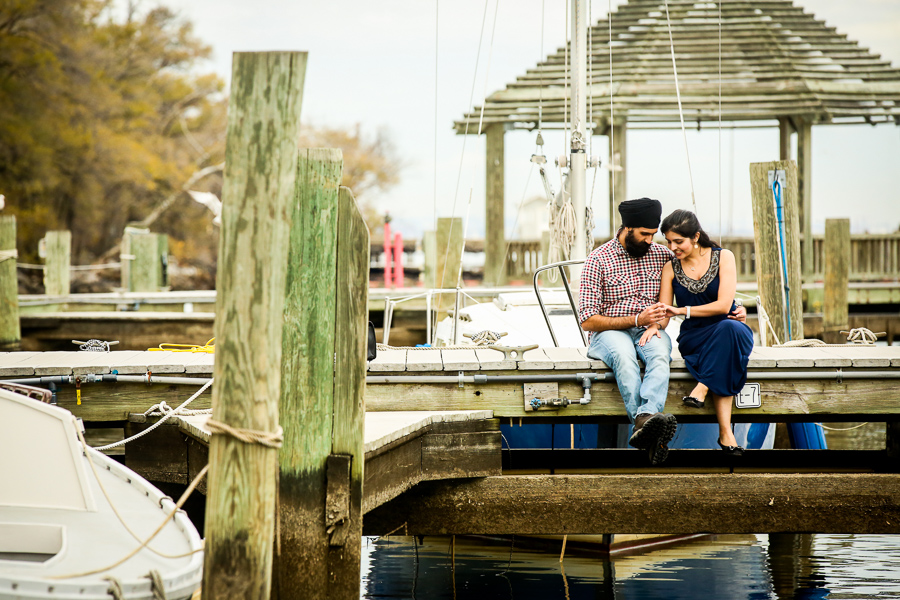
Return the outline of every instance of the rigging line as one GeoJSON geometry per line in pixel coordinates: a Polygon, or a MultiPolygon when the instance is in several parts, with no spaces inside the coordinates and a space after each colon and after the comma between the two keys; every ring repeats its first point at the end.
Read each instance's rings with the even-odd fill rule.
{"type": "Polygon", "coordinates": [[[613,63],[612,30],[612,9],[611,0],[608,0],[608,22],[609,40],[608,44],[609,58],[609,85],[610,107],[609,134],[609,146],[610,150],[609,163],[610,171],[612,182],[612,193],[610,199],[610,217],[611,221],[609,227],[611,232],[613,232],[614,218],[615,195],[616,185],[616,180],[615,167],[617,163],[614,152],[615,148],[614,137],[613,89],[613,63]]]}
{"type": "Polygon", "coordinates": [[[434,106],[434,134],[433,167],[434,171],[433,178],[433,229],[437,231],[437,184],[438,140],[438,107],[439,57],[439,0],[435,0],[435,70],[434,93],[435,97],[434,106]]]}
{"type": "Polygon", "coordinates": [[[589,111],[589,122],[590,131],[588,141],[588,163],[593,153],[593,135],[594,131],[593,110],[593,48],[592,35],[593,31],[592,10],[592,6],[593,2],[589,0],[588,5],[588,82],[587,87],[588,91],[589,111]]]}
{"type": "Polygon", "coordinates": [[[718,185],[719,215],[719,232],[720,244],[724,234],[723,229],[722,190],[722,1],[718,0],[717,4],[718,8],[718,185]]]}
{"type": "Polygon", "coordinates": [[[692,203],[695,215],[697,210],[690,159],[683,114],[683,110],[678,79],[675,52],[671,23],[668,8],[668,0],[664,0],[668,31],[670,42],[670,47],[676,91],[676,96],[678,105],[681,128],[683,135],[687,163],[691,190],[692,203]]]}
{"type": "MultiPolygon", "coordinates": [[[[463,250],[464,250],[469,222],[470,212],[472,201],[473,190],[470,187],[469,199],[467,205],[466,214],[463,227],[463,250]]],[[[457,280],[457,287],[462,287],[463,260],[463,255],[461,254],[459,265],[457,280]]],[[[454,319],[458,319],[459,315],[454,313],[454,319]]]]}
{"type": "MultiPolygon", "coordinates": [[[[468,106],[473,106],[475,88],[477,81],[477,74],[480,58],[488,10],[489,0],[485,0],[482,24],[476,58],[475,69],[473,75],[473,83],[471,89],[469,102],[468,106]]],[[[455,213],[465,156],[466,144],[468,138],[469,120],[467,117],[464,130],[463,141],[460,162],[451,211],[451,216],[455,215],[455,213]]],[[[445,265],[449,255],[450,243],[452,236],[454,221],[451,220],[444,260],[445,265]]],[[[441,280],[439,288],[443,288],[446,274],[446,268],[441,275],[441,280]]],[[[438,303],[438,311],[440,308],[440,297],[438,303]]]]}
{"type": "MultiPolygon", "coordinates": [[[[541,38],[539,63],[544,60],[544,40],[545,18],[545,0],[542,0],[541,23],[541,38]]],[[[539,102],[539,109],[538,132],[540,134],[542,127],[542,119],[543,75],[544,68],[540,68],[539,102]]]]}
{"type": "Polygon", "coordinates": [[[497,0],[495,6],[494,21],[493,21],[491,37],[490,41],[485,75],[483,96],[479,118],[479,123],[477,133],[479,137],[482,132],[483,123],[483,119],[488,89],[489,78],[496,27],[500,0],[497,0]]]}
{"type": "Polygon", "coordinates": [[[568,92],[570,75],[569,64],[569,50],[571,43],[569,36],[569,2],[566,0],[565,27],[565,37],[566,43],[564,49],[564,136],[563,140],[564,144],[563,154],[569,154],[569,117],[568,115],[569,107],[568,103],[569,91],[568,92]]]}

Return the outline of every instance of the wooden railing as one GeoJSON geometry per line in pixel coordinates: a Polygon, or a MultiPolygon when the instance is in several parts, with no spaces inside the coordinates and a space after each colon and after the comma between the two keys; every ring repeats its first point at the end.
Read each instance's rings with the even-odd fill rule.
{"type": "MultiPolygon", "coordinates": [[[[859,234],[851,236],[851,257],[850,280],[857,281],[897,280],[900,276],[900,232],[890,234],[859,234]]],[[[509,247],[506,270],[509,281],[530,280],[536,268],[545,263],[539,240],[514,240],[509,242],[509,247]]],[[[734,253],[736,260],[738,281],[755,281],[755,246],[753,237],[728,237],[717,241],[734,253]]],[[[820,281],[824,275],[824,235],[813,236],[813,278],[820,281]]]]}

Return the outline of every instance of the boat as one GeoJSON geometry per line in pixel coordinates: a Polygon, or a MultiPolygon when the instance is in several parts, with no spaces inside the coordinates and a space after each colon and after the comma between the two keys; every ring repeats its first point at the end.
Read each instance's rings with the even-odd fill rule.
{"type": "Polygon", "coordinates": [[[4,383],[0,392],[0,452],[5,459],[0,464],[0,576],[0,599],[105,599],[110,597],[134,600],[151,600],[162,597],[172,600],[191,598],[202,583],[203,543],[194,525],[169,497],[129,469],[85,444],[82,424],[68,411],[50,404],[50,391],[4,383]]]}

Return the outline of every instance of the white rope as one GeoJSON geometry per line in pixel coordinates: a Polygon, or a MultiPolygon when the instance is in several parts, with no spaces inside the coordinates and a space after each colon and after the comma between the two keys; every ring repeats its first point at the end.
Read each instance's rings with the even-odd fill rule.
{"type": "MultiPolygon", "coordinates": [[[[142,414],[145,416],[150,416],[154,417],[165,416],[170,413],[174,413],[176,409],[169,406],[165,401],[162,401],[158,404],[156,404],[142,414]]],[[[178,412],[176,416],[194,416],[199,415],[212,414],[212,408],[207,409],[183,409],[178,412]]]]}
{"type": "Polygon", "coordinates": [[[438,170],[437,166],[438,160],[438,99],[439,47],[439,0],[436,0],[435,13],[435,77],[434,88],[435,92],[434,111],[434,138],[433,161],[434,174],[433,175],[433,229],[437,232],[437,188],[438,170]]]}
{"type": "Polygon", "coordinates": [[[210,379],[194,394],[186,401],[170,412],[165,414],[161,419],[146,429],[130,437],[120,441],[103,446],[94,448],[96,451],[103,451],[122,446],[145,435],[160,426],[172,416],[180,414],[180,411],[186,407],[210,387],[214,380],[210,379]]]}
{"type": "Polygon", "coordinates": [[[697,208],[694,189],[686,131],[684,123],[683,110],[680,93],[677,71],[674,44],[671,23],[668,8],[668,0],[664,2],[670,42],[670,47],[673,69],[678,107],[681,126],[684,142],[690,182],[692,202],[694,213],[697,214],[697,208]]]}
{"type": "Polygon", "coordinates": [[[869,424],[869,422],[864,422],[852,427],[844,428],[838,428],[826,426],[821,423],[815,423],[822,428],[826,430],[833,431],[849,431],[857,429],[869,424]]]}
{"type": "Polygon", "coordinates": [[[878,336],[885,334],[882,332],[877,334],[866,328],[855,328],[848,331],[841,331],[840,333],[848,334],[848,339],[846,343],[830,344],[818,339],[807,339],[786,341],[784,344],[778,344],[778,346],[785,347],[843,347],[874,346],[878,336]]]}
{"type": "Polygon", "coordinates": [[[0,263],[10,259],[15,259],[18,257],[18,253],[16,249],[9,250],[0,250],[0,263]]]}
{"type": "Polygon", "coordinates": [[[279,426],[275,432],[264,431],[233,427],[225,423],[210,418],[205,425],[206,429],[212,434],[228,435],[244,443],[261,445],[273,449],[278,449],[282,447],[283,441],[283,429],[279,426]]]}

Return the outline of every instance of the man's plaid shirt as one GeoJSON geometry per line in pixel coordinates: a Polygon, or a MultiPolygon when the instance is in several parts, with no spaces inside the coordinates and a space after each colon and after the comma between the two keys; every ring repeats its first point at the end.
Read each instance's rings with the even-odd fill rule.
{"type": "Polygon", "coordinates": [[[673,258],[673,253],[663,246],[653,242],[645,257],[635,258],[628,254],[617,239],[614,238],[593,251],[586,259],[581,277],[579,307],[579,314],[581,323],[596,314],[611,317],[633,316],[658,301],[662,267],[673,258]]]}

